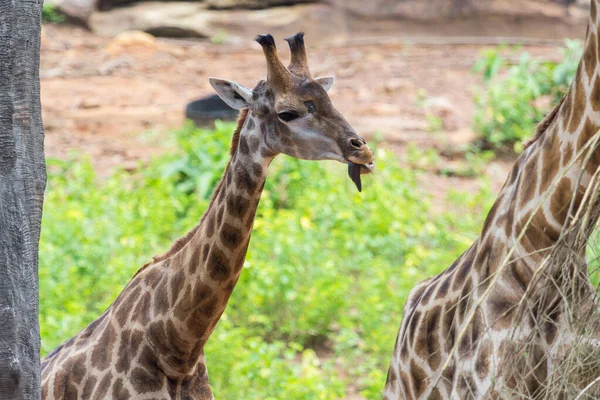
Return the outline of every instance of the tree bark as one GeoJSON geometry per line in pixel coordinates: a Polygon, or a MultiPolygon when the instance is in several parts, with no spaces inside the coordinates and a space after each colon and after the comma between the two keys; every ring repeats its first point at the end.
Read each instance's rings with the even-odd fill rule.
{"type": "Polygon", "coordinates": [[[40,233],[43,197],[46,181],[46,172],[43,148],[44,132],[42,127],[39,81],[39,66],[42,0],[0,0],[0,399],[40,399],[40,340],[38,316],[38,246],[40,233]]]}

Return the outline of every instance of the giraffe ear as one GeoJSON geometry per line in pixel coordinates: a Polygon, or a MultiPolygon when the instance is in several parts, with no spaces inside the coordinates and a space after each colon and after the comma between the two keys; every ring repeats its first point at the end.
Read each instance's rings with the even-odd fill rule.
{"type": "Polygon", "coordinates": [[[336,79],[332,76],[326,76],[324,77],[318,77],[314,79],[314,81],[321,85],[327,93],[330,90],[333,85],[336,79]]]}
{"type": "Polygon", "coordinates": [[[231,107],[238,110],[247,107],[252,100],[252,91],[249,89],[235,82],[217,78],[209,78],[209,82],[221,99],[231,107]]]}

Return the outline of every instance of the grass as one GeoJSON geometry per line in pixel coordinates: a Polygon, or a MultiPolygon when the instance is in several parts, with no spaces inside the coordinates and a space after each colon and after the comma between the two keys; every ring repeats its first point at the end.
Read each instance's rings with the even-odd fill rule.
{"type": "MultiPolygon", "coordinates": [[[[210,379],[216,398],[307,399],[334,399],[358,392],[367,399],[380,398],[405,299],[415,283],[445,269],[475,239],[492,196],[485,186],[479,193],[452,195],[452,213],[434,214],[430,202],[417,189],[418,172],[400,168],[392,153],[377,148],[378,171],[366,180],[363,194],[358,194],[339,163],[297,161],[281,155],[272,165],[258,212],[245,267],[228,306],[206,348],[210,379]]],[[[88,159],[49,160],[49,180],[45,203],[40,248],[40,299],[42,351],[46,353],[100,315],[139,267],[198,222],[227,160],[227,149],[233,126],[219,123],[216,130],[198,130],[188,126],[174,133],[179,150],[156,159],[132,174],[120,170],[106,180],[98,179],[88,159]]]]}

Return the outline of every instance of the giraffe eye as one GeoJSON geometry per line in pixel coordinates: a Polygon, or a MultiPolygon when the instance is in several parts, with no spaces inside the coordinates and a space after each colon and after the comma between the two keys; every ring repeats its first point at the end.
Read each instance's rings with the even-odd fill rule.
{"type": "Polygon", "coordinates": [[[316,107],[313,101],[306,101],[305,104],[307,108],[309,114],[310,113],[314,113],[316,111],[316,107]]]}
{"type": "Polygon", "coordinates": [[[299,118],[300,115],[297,113],[293,111],[285,111],[280,113],[279,112],[278,116],[281,120],[285,122],[289,122],[298,118],[299,118]]]}

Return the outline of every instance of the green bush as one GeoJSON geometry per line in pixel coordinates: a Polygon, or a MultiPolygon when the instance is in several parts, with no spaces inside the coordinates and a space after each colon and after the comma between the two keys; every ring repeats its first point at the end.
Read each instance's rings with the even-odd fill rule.
{"type": "MultiPolygon", "coordinates": [[[[400,168],[392,153],[377,148],[378,170],[366,178],[362,195],[358,193],[346,175],[346,167],[338,163],[298,161],[281,155],[272,164],[259,209],[245,267],[227,309],[206,347],[210,379],[217,399],[259,398],[264,399],[340,399],[352,388],[367,398],[380,398],[405,299],[414,284],[446,268],[477,236],[484,213],[480,204],[489,205],[490,195],[485,187],[478,195],[457,195],[452,214],[435,214],[415,184],[420,177],[413,171],[400,168]]],[[[226,165],[232,124],[222,124],[215,130],[197,130],[188,126],[175,133],[180,151],[160,157],[132,174],[119,171],[106,180],[98,179],[86,158],[49,162],[49,181],[45,204],[40,252],[40,272],[42,349],[45,353],[83,328],[108,306],[139,267],[196,224],[208,204],[209,195],[226,165]]]]}
{"type": "Polygon", "coordinates": [[[484,147],[495,148],[511,147],[517,152],[522,151],[522,140],[531,137],[536,126],[558,102],[567,91],[576,71],[582,50],[580,41],[568,41],[562,52],[562,61],[558,63],[551,61],[542,61],[532,58],[528,52],[521,53],[516,63],[512,64],[502,56],[507,48],[501,47],[484,51],[481,58],[475,66],[474,71],[482,75],[484,88],[475,98],[474,128],[480,136],[484,147]]]}

